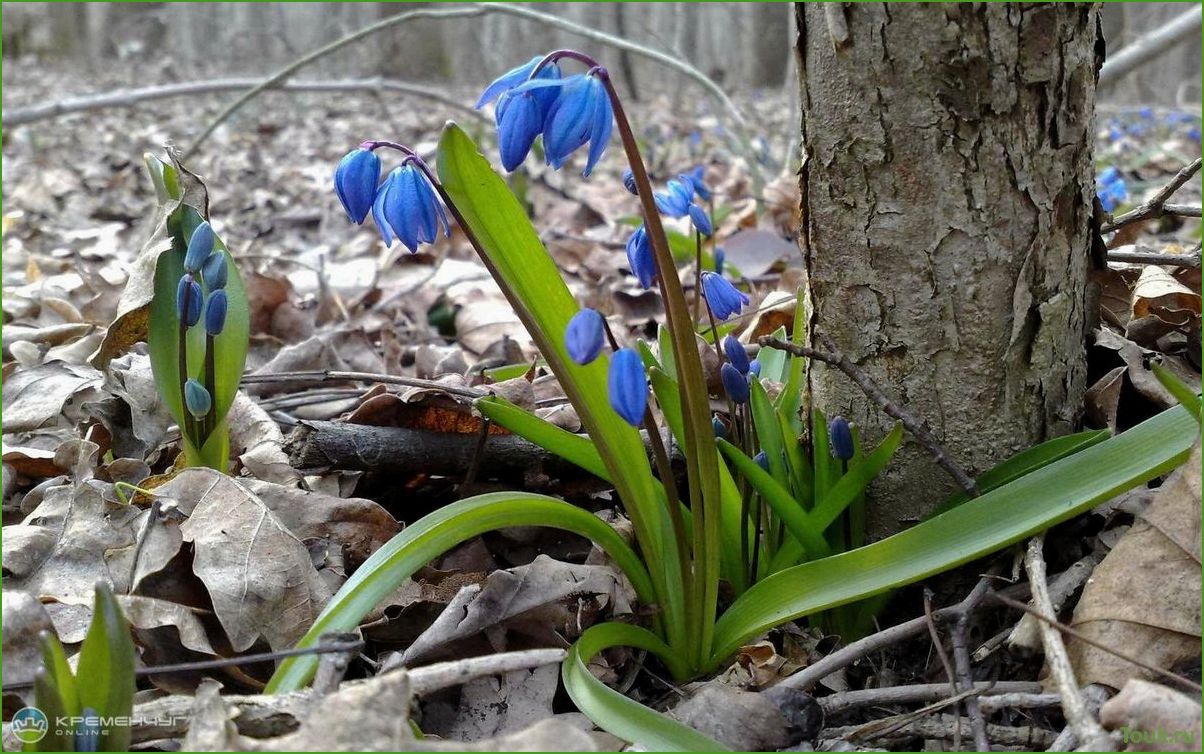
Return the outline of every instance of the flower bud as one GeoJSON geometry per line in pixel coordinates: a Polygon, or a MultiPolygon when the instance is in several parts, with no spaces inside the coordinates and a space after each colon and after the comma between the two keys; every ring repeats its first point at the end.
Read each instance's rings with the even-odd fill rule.
{"type": "Polygon", "coordinates": [[[705,270],[702,274],[703,293],[708,306],[715,317],[720,320],[725,320],[734,314],[739,313],[743,307],[749,303],[749,298],[723,277],[705,270]]]}
{"type": "Polygon", "coordinates": [[[215,336],[221,333],[224,328],[227,314],[228,304],[227,291],[220,289],[211,292],[206,303],[205,314],[205,327],[208,335],[215,336]]]}
{"type": "Polygon", "coordinates": [[[184,267],[187,272],[195,274],[213,250],[215,238],[212,228],[208,222],[202,222],[193,232],[188,242],[184,263],[184,267]]]}
{"type": "Polygon", "coordinates": [[[831,419],[828,426],[829,442],[832,456],[843,461],[849,461],[854,456],[854,443],[849,422],[842,416],[837,415],[831,419]]]}
{"type": "Polygon", "coordinates": [[[185,327],[191,327],[198,322],[201,314],[202,300],[202,293],[200,285],[194,279],[192,274],[187,273],[181,277],[177,290],[177,315],[185,327]]]}
{"type": "Polygon", "coordinates": [[[357,224],[362,223],[371,209],[380,177],[381,166],[379,157],[370,149],[359,147],[343,157],[336,168],[334,179],[336,193],[350,220],[357,224]]]}
{"type": "Polygon", "coordinates": [[[716,438],[726,438],[728,431],[727,427],[717,416],[713,416],[712,421],[713,432],[716,438]]]}
{"type": "Polygon", "coordinates": [[[762,450],[755,455],[753,460],[765,471],[769,473],[770,469],[768,459],[766,452],[762,450]]]}
{"type": "Polygon", "coordinates": [[[604,343],[604,324],[602,316],[595,310],[587,308],[580,311],[572,317],[566,328],[565,339],[565,347],[573,361],[580,365],[586,365],[595,360],[601,351],[604,343]]]}
{"type": "Polygon", "coordinates": [[[761,363],[756,358],[750,362],[749,367],[749,371],[753,376],[759,377],[761,373],[761,363]]]}
{"type": "Polygon", "coordinates": [[[622,181],[627,191],[633,195],[638,195],[638,187],[631,169],[627,167],[622,174],[622,181]]]}
{"type": "Polygon", "coordinates": [[[184,395],[186,407],[189,412],[194,418],[201,419],[209,413],[212,406],[212,401],[209,391],[195,379],[188,379],[184,387],[184,395]]]}
{"type": "Polygon", "coordinates": [[[687,210],[692,223],[696,230],[704,236],[709,238],[713,233],[713,228],[710,219],[702,207],[692,201],[689,205],[687,210]]]}
{"type": "Polygon", "coordinates": [[[746,403],[749,399],[750,392],[748,378],[734,367],[731,363],[725,362],[720,369],[720,375],[722,383],[728,395],[735,403],[740,404],[746,403]]]}
{"type": "Polygon", "coordinates": [[[728,360],[740,373],[745,374],[749,372],[750,368],[750,361],[744,346],[738,339],[731,335],[727,335],[722,342],[723,350],[728,360]]]}
{"type": "Polygon", "coordinates": [[[226,287],[228,271],[225,256],[222,252],[216,251],[208,256],[201,267],[202,279],[210,291],[222,289],[226,287]]]}
{"type": "Polygon", "coordinates": [[[617,351],[611,361],[608,376],[609,398],[612,407],[621,418],[634,427],[638,427],[642,423],[647,405],[647,383],[642,362],[638,353],[630,348],[622,348],[617,351]]]}

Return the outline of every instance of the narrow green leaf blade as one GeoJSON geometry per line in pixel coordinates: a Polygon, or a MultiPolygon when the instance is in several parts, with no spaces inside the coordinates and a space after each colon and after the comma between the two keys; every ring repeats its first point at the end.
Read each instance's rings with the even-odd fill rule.
{"type": "MultiPolygon", "coordinates": [[[[363,617],[416,571],[447,550],[484,532],[511,526],[545,526],[567,530],[591,539],[610,555],[632,583],[640,599],[649,603],[657,601],[648,572],[637,555],[609,525],[589,512],[557,499],[535,494],[514,492],[486,494],[465,499],[439,509],[409,526],[383,546],[361,565],[330,600],[311,628],[298,643],[298,647],[314,647],[325,632],[353,630],[363,617]]],[[[318,659],[311,655],[288,658],[278,668],[265,689],[267,694],[299,690],[311,679],[318,659]]]]}
{"type": "Polygon", "coordinates": [[[865,456],[856,463],[850,463],[848,470],[818,501],[813,509],[807,515],[808,524],[815,530],[822,531],[832,524],[836,519],[886,466],[902,442],[904,430],[901,424],[897,424],[894,428],[870,454],[865,456]]]}
{"type": "Polygon", "coordinates": [[[862,599],[919,580],[993,552],[1079,514],[1117,494],[1167,472],[1185,460],[1200,428],[1187,410],[1177,406],[1111,439],[1048,465],[896,535],[858,549],[783,570],[758,583],[737,599],[718,621],[712,667],[722,662],[748,639],[783,622],[862,599]]]}
{"type": "Polygon", "coordinates": [[[474,401],[474,407],[490,420],[567,461],[574,464],[605,481],[610,481],[609,472],[595,446],[589,439],[560,428],[530,413],[499,396],[488,396],[474,401]]]}
{"type": "Polygon", "coordinates": [[[587,665],[590,659],[603,650],[615,646],[629,646],[653,652],[670,664],[680,664],[666,645],[652,633],[633,624],[605,623],[588,628],[572,647],[562,665],[562,679],[566,689],[578,708],[600,727],[619,737],[639,744],[649,751],[728,751],[722,744],[631,699],[605,685],[590,672],[587,665]]]}
{"type": "MultiPolygon", "coordinates": [[[[128,716],[132,713],[135,688],[135,652],[129,626],[107,582],[101,582],[96,585],[93,618],[81,648],[77,674],[77,684],[80,709],[91,708],[102,718],[128,716]]],[[[131,728],[123,725],[112,725],[102,732],[99,748],[103,751],[128,751],[130,743],[131,728]]]]}

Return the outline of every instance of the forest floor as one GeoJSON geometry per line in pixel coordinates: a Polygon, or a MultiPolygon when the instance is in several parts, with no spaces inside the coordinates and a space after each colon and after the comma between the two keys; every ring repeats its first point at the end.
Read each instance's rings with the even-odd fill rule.
{"type": "MultiPolygon", "coordinates": [[[[134,260],[151,229],[156,200],[141,154],[188,143],[233,95],[226,93],[76,114],[5,129],[3,136],[3,719],[28,702],[39,630],[50,629],[73,651],[89,626],[94,582],[107,578],[133,626],[143,668],[291,648],[349,573],[408,523],[468,494],[521,487],[552,494],[601,512],[614,508],[608,485],[538,454],[516,459],[478,447],[478,422],[462,397],[489,384],[496,368],[533,363],[531,340],[461,233],[414,253],[384,247],[374,229],[349,225],[330,185],[334,164],[364,139],[381,137],[428,150],[449,117],[479,136],[492,129],[469,111],[396,95],[267,93],[232,117],[184,163],[208,185],[212,225],[231,246],[253,307],[245,393],[232,407],[233,484],[212,516],[181,526],[216,483],[200,472],[172,475],[180,435],[154,387],[146,349],[139,345],[99,371],[91,361],[113,321],[134,260]],[[234,597],[258,572],[300,573],[283,591],[254,603],[234,597]],[[356,451],[363,426],[387,430],[375,455],[356,451]],[[332,379],[313,372],[365,372],[377,379],[332,379]],[[119,483],[152,490],[128,499],[119,483]]],[[[630,585],[585,539],[525,528],[480,536],[434,561],[371,613],[320,703],[260,696],[271,662],[142,676],[136,712],[183,714],[178,726],[135,726],[134,744],[148,750],[326,748],[334,719],[365,748],[392,746],[412,692],[414,721],[428,738],[475,742],[480,748],[618,749],[622,741],[594,729],[563,694],[554,657],[529,650],[565,648],[590,623],[636,610],[630,585]],[[517,667],[488,666],[464,684],[411,672],[411,689],[392,686],[386,670],[515,651],[517,667]],[[228,705],[204,704],[216,687],[215,678],[228,705]]],[[[995,574],[1015,600],[1029,599],[1016,549],[899,591],[879,619],[880,627],[909,624],[905,633],[850,645],[800,620],[745,646],[719,677],[677,689],[637,652],[608,652],[593,670],[634,698],[664,711],[701,688],[766,692],[677,711],[736,747],[842,750],[969,746],[982,729],[997,748],[1046,750],[1067,743],[1063,698],[1046,684],[1038,622],[1001,603],[981,603],[980,574],[995,574]],[[945,649],[967,654],[981,695],[952,686],[945,649]],[[925,604],[947,610],[925,622],[925,604]],[[798,680],[812,666],[829,671],[798,680]]],[[[1200,683],[1199,615],[1164,600],[1168,584],[1199,579],[1199,457],[1175,483],[1135,490],[1047,533],[1050,588],[1063,623],[1102,623],[1106,642],[1171,675],[1200,683]],[[1108,564],[1108,552],[1146,550],[1161,569],[1108,564]],[[1197,522],[1194,548],[1174,528],[1183,520],[1197,522]],[[1090,606],[1083,585],[1095,578],[1090,606]]],[[[769,95],[739,101],[755,125],[751,155],[736,156],[714,111],[665,96],[632,108],[654,176],[659,182],[704,164],[727,262],[752,284],[753,310],[741,337],[751,344],[787,319],[802,263],[797,247],[799,193],[789,158],[796,121],[786,97],[769,95]]],[[[1108,238],[1113,253],[1167,255],[1167,264],[1115,261],[1091,274],[1100,292],[1099,323],[1090,346],[1086,425],[1121,432],[1174,403],[1146,367],[1155,357],[1200,392],[1200,220],[1167,215],[1127,226],[1108,238]]],[[[623,249],[639,204],[622,188],[620,151],[613,145],[591,180],[555,173],[530,160],[522,194],[574,295],[637,334],[652,335],[661,300],[630,277],[623,249]]],[[[1100,111],[1097,167],[1118,169],[1127,193],[1115,214],[1140,206],[1200,154],[1200,118],[1134,110],[1100,111]]],[[[70,73],[5,61],[4,111],[83,91],[70,73]]],[[[572,431],[581,427],[553,378],[502,381],[507,397],[572,431]]],[[[1077,678],[1092,689],[1119,688],[1135,666],[1068,641],[1077,678]]],[[[1112,717],[1170,729],[1192,722],[1139,699],[1112,717]]],[[[116,73],[88,74],[93,92],[128,86],[116,73]]],[[[1172,197],[1178,204],[1201,204],[1198,174],[1172,197]]],[[[471,104],[475,90],[447,94],[471,104]]]]}

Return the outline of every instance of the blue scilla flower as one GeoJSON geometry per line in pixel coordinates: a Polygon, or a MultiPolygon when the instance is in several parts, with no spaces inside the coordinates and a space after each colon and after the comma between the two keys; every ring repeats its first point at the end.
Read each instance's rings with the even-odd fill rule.
{"type": "Polygon", "coordinates": [[[224,288],[210,292],[205,307],[205,328],[208,335],[215,336],[221,333],[225,325],[228,307],[228,296],[224,288]]]}
{"type": "Polygon", "coordinates": [[[188,241],[184,264],[185,271],[196,274],[203,263],[213,250],[215,238],[213,230],[208,222],[201,222],[192,233],[188,241]]]}
{"type": "Polygon", "coordinates": [[[688,214],[694,192],[692,183],[689,178],[683,175],[668,181],[665,192],[654,192],[654,201],[659,211],[666,216],[677,218],[683,217],[688,214]]]}
{"type": "Polygon", "coordinates": [[[565,347],[573,361],[580,365],[586,365],[594,361],[600,353],[604,344],[604,322],[602,317],[595,309],[585,308],[575,314],[568,323],[565,334],[565,347]]]}
{"type": "Polygon", "coordinates": [[[765,451],[760,451],[755,455],[753,460],[765,471],[769,473],[769,464],[767,454],[765,451]]]}
{"type": "Polygon", "coordinates": [[[646,290],[650,288],[656,280],[657,274],[657,268],[651,243],[644,226],[640,225],[628,240],[626,246],[626,250],[630,268],[642,287],[646,290]]]}
{"type": "Polygon", "coordinates": [[[746,351],[742,343],[736,338],[729,334],[722,340],[722,348],[729,362],[742,374],[750,372],[750,361],[746,351]]]}
{"type": "Polygon", "coordinates": [[[191,273],[186,273],[181,277],[177,289],[177,315],[185,327],[191,327],[199,321],[202,305],[202,291],[200,286],[195,280],[191,273]]]}
{"type": "Polygon", "coordinates": [[[828,427],[830,450],[833,457],[845,461],[850,460],[854,454],[854,444],[850,424],[844,417],[837,415],[830,420],[828,427]]]}
{"type": "Polygon", "coordinates": [[[704,236],[709,238],[713,233],[711,221],[702,207],[695,203],[691,202],[688,207],[688,213],[692,223],[696,230],[704,236]]]}
{"type": "Polygon", "coordinates": [[[721,381],[728,396],[737,404],[742,404],[748,401],[750,394],[748,377],[740,371],[729,362],[725,362],[720,369],[721,381]]]}
{"type": "MultiPolygon", "coordinates": [[[[527,81],[531,76],[532,72],[544,56],[539,55],[524,64],[510,70],[495,79],[482,93],[475,106],[478,109],[499,98],[504,94],[527,81]]],[[[558,65],[553,62],[542,68],[535,78],[542,79],[560,79],[560,70],[558,65]]],[[[541,104],[544,110],[556,99],[556,90],[549,90],[540,94],[541,104]]]]}
{"type": "Polygon", "coordinates": [[[715,249],[714,256],[714,271],[716,274],[723,275],[726,256],[725,250],[721,247],[715,249]]]}
{"type": "Polygon", "coordinates": [[[712,272],[703,271],[702,276],[703,293],[709,308],[714,316],[721,320],[725,320],[734,314],[739,313],[743,307],[749,303],[749,297],[737,289],[726,279],[712,272]]]}
{"type": "Polygon", "coordinates": [[[613,111],[607,90],[596,69],[584,74],[579,74],[555,81],[532,80],[517,88],[514,92],[555,87],[559,88],[559,94],[548,109],[543,123],[543,143],[547,162],[555,169],[560,169],[573,152],[588,142],[589,150],[583,176],[589,175],[607,147],[613,126],[613,111]]]}
{"type": "Polygon", "coordinates": [[[184,395],[186,407],[190,414],[197,419],[203,418],[210,412],[212,401],[210,393],[201,383],[194,379],[187,379],[184,388],[184,395]]]}
{"type": "Polygon", "coordinates": [[[1201,143],[1201,127],[1197,125],[1191,127],[1186,133],[1186,137],[1198,144],[1201,143]]]}
{"type": "Polygon", "coordinates": [[[1111,212],[1127,199],[1127,186],[1120,172],[1114,166],[1109,166],[1099,173],[1096,180],[1096,189],[1101,205],[1105,211],[1111,212]]]}
{"type": "Polygon", "coordinates": [[[705,182],[705,166],[699,165],[692,169],[686,176],[690,181],[694,192],[698,197],[704,201],[709,201],[712,196],[711,192],[705,182]]]}
{"type": "Polygon", "coordinates": [[[630,348],[621,348],[614,355],[609,366],[608,381],[610,404],[617,414],[632,426],[639,426],[642,422],[647,405],[647,384],[642,362],[638,353],[630,348]]]}
{"type": "Polygon", "coordinates": [[[205,284],[211,291],[225,288],[228,280],[228,271],[225,256],[221,251],[215,251],[209,255],[201,266],[201,275],[205,284]]]}
{"type": "Polygon", "coordinates": [[[1154,113],[1151,107],[1146,106],[1139,109],[1138,114],[1141,118],[1148,119],[1153,119],[1154,113]]]}
{"type": "Polygon", "coordinates": [[[716,438],[726,438],[728,431],[727,427],[719,417],[713,414],[712,423],[713,433],[716,438]]]}
{"type": "Polygon", "coordinates": [[[372,209],[375,222],[386,245],[391,245],[391,237],[395,237],[413,253],[417,251],[419,243],[431,243],[436,239],[441,225],[446,236],[450,234],[450,226],[443,208],[425,175],[410,162],[392,170],[378,191],[372,209]]]}
{"type": "Polygon", "coordinates": [[[518,92],[510,91],[503,94],[499,100],[495,115],[498,132],[499,151],[503,167],[508,171],[513,171],[524,162],[536,138],[543,131],[544,113],[535,91],[527,90],[518,92]]]}
{"type": "Polygon", "coordinates": [[[350,220],[360,225],[372,208],[380,178],[381,162],[375,151],[361,147],[350,152],[341,159],[335,170],[334,179],[336,193],[350,220]]]}
{"type": "Polygon", "coordinates": [[[628,168],[623,171],[622,180],[624,186],[629,193],[633,195],[638,195],[638,188],[632,169],[628,168]]]}
{"type": "Polygon", "coordinates": [[[761,364],[758,359],[754,359],[750,362],[749,369],[749,373],[755,376],[759,377],[761,373],[761,364]]]}

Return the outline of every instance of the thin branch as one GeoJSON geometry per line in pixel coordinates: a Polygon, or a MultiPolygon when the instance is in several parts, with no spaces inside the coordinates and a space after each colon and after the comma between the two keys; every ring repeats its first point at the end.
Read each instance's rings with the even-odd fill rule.
{"type": "Polygon", "coordinates": [[[185,158],[195,152],[217,128],[248,102],[266,90],[277,88],[299,70],[309,64],[377,32],[419,18],[462,18],[494,13],[503,13],[528,19],[561,29],[593,41],[649,58],[681,73],[699,84],[718,101],[742,132],[745,120],[734,103],[715,82],[689,63],[662,52],[543,12],[504,3],[474,3],[446,9],[420,8],[380,20],[304,55],[253,86],[232,102],[208,124],[184,152],[185,158]]]}
{"type": "Polygon", "coordinates": [[[819,334],[825,351],[788,342],[769,336],[761,337],[758,342],[763,347],[769,347],[821,361],[837,368],[856,383],[868,397],[876,403],[884,413],[896,419],[928,450],[935,460],[957,483],[969,495],[974,497],[980,494],[974,479],[956,463],[928,428],[926,423],[890,400],[878,384],[864,371],[838,350],[832,340],[825,335],[819,334]]]}
{"type": "Polygon", "coordinates": [[[1164,253],[1151,249],[1144,249],[1137,251],[1107,251],[1107,261],[1137,264],[1146,264],[1181,267],[1196,269],[1201,267],[1201,253],[1179,254],[1164,253]]]}
{"type": "MultiPolygon", "coordinates": [[[[835,738],[848,739],[884,737],[888,735],[896,737],[915,737],[927,739],[952,739],[956,725],[964,734],[969,735],[969,722],[966,718],[943,715],[938,717],[908,720],[895,727],[891,727],[888,734],[874,728],[867,737],[864,731],[873,724],[824,729],[819,736],[821,741],[835,738]]],[[[1018,727],[999,725],[988,725],[991,739],[1002,746],[1017,747],[1024,751],[1042,751],[1054,740],[1054,733],[1034,726],[1018,727]]],[[[890,717],[880,722],[894,722],[890,717]]]]}
{"type": "Polygon", "coordinates": [[[975,608],[990,591],[992,577],[984,576],[964,599],[955,605],[932,611],[930,615],[924,615],[862,638],[832,653],[781,681],[777,686],[808,690],[827,676],[855,662],[876,651],[925,632],[931,618],[954,618],[975,608]]]}
{"type": "Polygon", "coordinates": [[[1101,226],[1101,233],[1111,232],[1130,224],[1160,217],[1169,214],[1182,214],[1184,210],[1192,213],[1187,216],[1200,216],[1199,207],[1184,205],[1166,205],[1169,198],[1192,178],[1201,168],[1201,158],[1197,158],[1181,169],[1167,184],[1148,200],[1134,209],[1101,226]],[[1168,206],[1178,211],[1170,212],[1168,206]]]}
{"type": "MultiPolygon", "coordinates": [[[[75,113],[107,109],[133,108],[147,102],[186,96],[192,96],[246,90],[256,87],[263,79],[242,77],[178,83],[112,91],[57,100],[29,107],[5,110],[2,116],[5,127],[22,125],[75,113]]],[[[449,95],[442,88],[383,78],[318,81],[289,81],[270,87],[273,91],[302,92],[372,92],[389,91],[412,95],[435,101],[486,122],[491,122],[489,118],[465,103],[449,95]]]]}
{"type": "MultiPolygon", "coordinates": [[[[934,649],[937,654],[948,680],[950,695],[956,697],[959,693],[958,681],[955,671],[945,650],[932,614],[932,601],[933,591],[925,585],[923,592],[923,600],[924,612],[931,641],[934,649]]],[[[960,731],[955,731],[953,751],[961,751],[960,731]]]]}
{"type": "MultiPolygon", "coordinates": [[[[928,703],[940,701],[948,696],[949,684],[933,683],[840,692],[816,699],[827,716],[865,707],[917,703],[928,703]]],[[[1037,695],[1041,690],[1041,683],[1026,681],[1005,682],[975,682],[972,692],[986,699],[1007,697],[1007,701],[992,703],[993,709],[1029,706],[1033,702],[1022,695],[1037,695]]]]}
{"type": "Polygon", "coordinates": [[[436,381],[378,373],[326,370],[305,370],[267,373],[243,374],[241,385],[248,385],[268,383],[304,383],[328,381],[364,381],[429,389],[472,400],[488,395],[487,391],[471,388],[446,385],[436,381]]]}
{"type": "Polygon", "coordinates": [[[1193,3],[1194,7],[1175,17],[1162,26],[1141,36],[1121,49],[1118,53],[1105,62],[1100,71],[1098,86],[1102,88],[1110,85],[1145,63],[1166,53],[1180,43],[1195,38],[1198,42],[1201,23],[1201,6],[1193,3]]]}
{"type": "MultiPolygon", "coordinates": [[[[951,643],[960,685],[967,689],[974,689],[969,653],[966,642],[966,634],[970,611],[962,611],[957,617],[951,632],[951,643]]],[[[967,714],[970,719],[976,750],[982,752],[991,752],[986,721],[976,696],[969,696],[964,703],[967,714]]]]}
{"type": "Polygon", "coordinates": [[[1081,746],[1092,751],[1108,751],[1114,749],[1108,736],[1101,725],[1089,711],[1082,696],[1061,636],[1051,623],[1056,622],[1056,615],[1047,587],[1045,562],[1043,556],[1044,535],[1040,534],[1029,540],[1024,560],[1032,591],[1032,601],[1034,609],[1048,620],[1040,622],[1040,633],[1050,674],[1062,699],[1062,708],[1068,724],[1073,730],[1081,746]]]}

